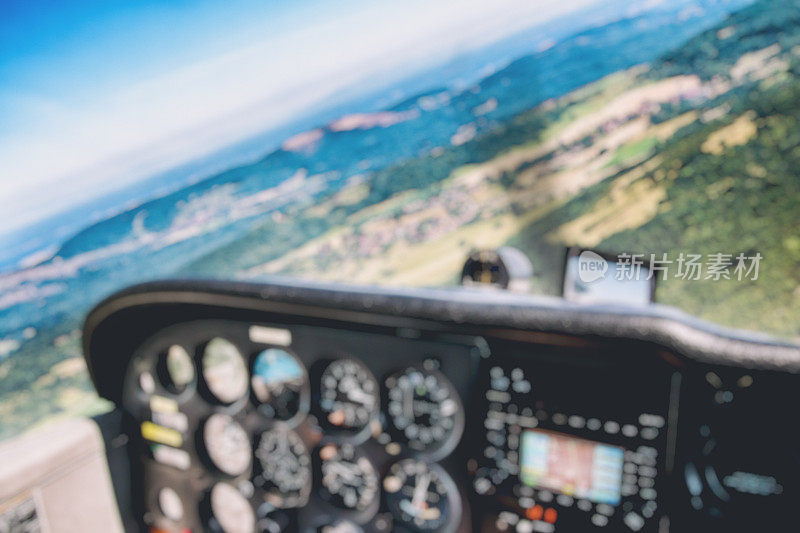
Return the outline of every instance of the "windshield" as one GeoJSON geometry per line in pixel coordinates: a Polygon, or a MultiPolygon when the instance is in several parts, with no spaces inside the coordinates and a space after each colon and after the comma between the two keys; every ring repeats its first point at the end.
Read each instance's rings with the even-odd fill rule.
{"type": "Polygon", "coordinates": [[[630,275],[637,262],[654,266],[658,301],[720,324],[795,338],[800,330],[800,237],[797,232],[800,193],[800,2],[760,0],[632,2],[611,0],[458,2],[235,2],[220,3],[61,3],[55,7],[37,1],[6,5],[0,21],[0,157],[4,168],[0,185],[0,438],[57,417],[96,413],[109,407],[95,396],[81,358],[79,329],[87,311],[101,298],[132,283],[167,277],[204,277],[255,281],[276,274],[310,279],[399,286],[454,286],[471,251],[513,246],[525,253],[532,265],[531,293],[561,295],[567,246],[617,254],[616,275],[630,275]]]}

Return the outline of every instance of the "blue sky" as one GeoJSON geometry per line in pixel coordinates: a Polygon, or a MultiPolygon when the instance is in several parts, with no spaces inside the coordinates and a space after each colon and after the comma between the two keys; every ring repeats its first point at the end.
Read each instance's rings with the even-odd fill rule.
{"type": "MultiPolygon", "coordinates": [[[[101,1],[70,2],[28,0],[19,2],[4,2],[0,20],[0,86],[4,114],[24,115],[24,109],[7,106],[28,92],[59,99],[75,105],[85,104],[98,92],[137,82],[144,77],[157,76],[216,54],[233,51],[258,40],[267,31],[275,38],[279,32],[287,32],[301,22],[309,26],[324,15],[325,3],[308,0],[295,0],[291,3],[273,1],[187,2],[140,1],[136,2],[101,1]]],[[[3,128],[25,126],[24,122],[6,122],[3,128]]],[[[356,3],[345,0],[343,6],[356,3]]]]}
{"type": "Polygon", "coordinates": [[[186,1],[0,1],[0,214],[0,235],[77,204],[285,122],[347,87],[361,87],[441,62],[471,48],[477,48],[515,32],[598,1],[594,0],[463,0],[441,1],[295,0],[282,2],[266,0],[186,1]]]}

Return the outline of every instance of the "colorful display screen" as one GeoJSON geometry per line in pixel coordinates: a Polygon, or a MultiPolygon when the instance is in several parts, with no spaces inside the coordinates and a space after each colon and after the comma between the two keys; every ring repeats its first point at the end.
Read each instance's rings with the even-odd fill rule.
{"type": "Polygon", "coordinates": [[[623,464],[623,448],[607,445],[552,432],[537,430],[527,430],[522,435],[520,459],[520,476],[523,483],[532,487],[549,490],[578,498],[587,499],[597,503],[616,505],[620,502],[620,493],[623,464]]]}

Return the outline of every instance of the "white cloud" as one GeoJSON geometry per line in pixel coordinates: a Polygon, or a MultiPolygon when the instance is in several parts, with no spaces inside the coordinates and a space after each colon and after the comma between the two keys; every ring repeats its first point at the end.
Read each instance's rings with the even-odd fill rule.
{"type": "Polygon", "coordinates": [[[19,227],[75,203],[188,160],[282,122],[343,88],[426,66],[598,0],[541,0],[533,2],[522,0],[467,0],[435,2],[415,0],[390,4],[375,2],[366,9],[265,39],[252,45],[107,93],[89,95],[81,108],[27,94],[15,95],[15,104],[30,114],[30,125],[0,146],[4,174],[0,181],[0,232],[19,227]]]}

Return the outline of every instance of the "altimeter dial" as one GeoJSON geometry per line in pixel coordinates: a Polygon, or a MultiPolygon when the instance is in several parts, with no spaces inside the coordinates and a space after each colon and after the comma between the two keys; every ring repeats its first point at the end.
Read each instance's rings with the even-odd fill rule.
{"type": "Polygon", "coordinates": [[[320,380],[319,405],[323,422],[327,427],[353,433],[357,433],[364,429],[376,415],[379,408],[378,384],[373,375],[364,364],[354,359],[339,359],[330,363],[321,374],[320,380]]]}
{"type": "Polygon", "coordinates": [[[460,497],[456,486],[452,479],[440,466],[410,459],[393,464],[383,481],[383,486],[386,496],[386,502],[394,517],[398,526],[422,533],[433,532],[451,532],[457,527],[461,512],[460,497]]]}
{"type": "Polygon", "coordinates": [[[301,439],[293,430],[276,429],[262,433],[255,452],[257,463],[257,473],[254,480],[256,486],[264,491],[263,499],[275,508],[294,508],[303,506],[307,502],[311,486],[311,462],[309,454],[305,445],[301,439]]]}
{"type": "Polygon", "coordinates": [[[343,444],[339,445],[331,443],[322,446],[317,452],[319,460],[321,494],[324,499],[336,507],[347,510],[363,512],[372,507],[377,500],[379,486],[378,475],[371,461],[352,444],[343,444]]]}
{"type": "Polygon", "coordinates": [[[464,420],[463,408],[458,393],[450,382],[441,372],[412,367],[389,376],[385,381],[387,393],[387,409],[391,432],[399,440],[415,451],[441,456],[449,452],[457,443],[463,430],[464,420]]]}

